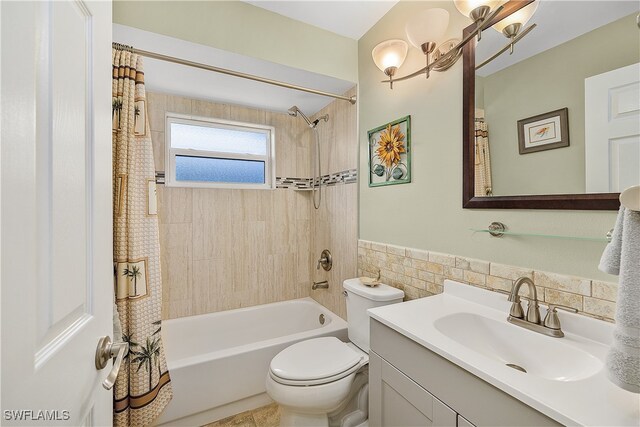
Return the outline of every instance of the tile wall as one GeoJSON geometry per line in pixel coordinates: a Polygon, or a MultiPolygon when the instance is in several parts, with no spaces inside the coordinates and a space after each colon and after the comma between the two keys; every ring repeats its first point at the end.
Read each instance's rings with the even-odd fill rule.
{"type": "MultiPolygon", "coordinates": [[[[219,311],[308,296],[312,279],[312,209],[310,193],[289,188],[272,190],[244,190],[173,188],[158,185],[161,261],[163,280],[163,318],[166,319],[219,311]]],[[[231,105],[219,104],[148,91],[148,110],[157,171],[164,171],[164,112],[171,112],[272,125],[276,128],[276,175],[280,177],[309,178],[310,132],[302,120],[283,114],[231,105]]]]}
{"type": "MultiPolygon", "coordinates": [[[[546,303],[559,304],[576,308],[581,314],[613,322],[616,306],[617,284],[613,283],[501,264],[453,255],[401,247],[363,240],[358,240],[358,276],[375,277],[379,270],[383,282],[404,290],[407,300],[428,296],[442,292],[444,279],[449,279],[479,287],[499,291],[510,291],[514,282],[518,277],[525,276],[534,280],[537,290],[538,299],[546,303]]],[[[527,296],[528,292],[524,288],[522,295],[527,296]]]]}
{"type": "MultiPolygon", "coordinates": [[[[329,114],[329,121],[320,123],[317,128],[319,133],[322,148],[321,152],[322,172],[323,177],[322,198],[320,209],[314,211],[312,216],[313,280],[318,281],[328,280],[330,288],[311,291],[312,297],[335,313],[346,319],[346,308],[342,290],[342,282],[346,279],[356,277],[357,271],[358,208],[357,161],[358,150],[357,129],[357,107],[347,102],[338,100],[333,102],[315,115],[313,119],[325,114],[329,114]],[[328,272],[316,269],[316,261],[323,249],[329,249],[333,256],[333,268],[328,272]]],[[[356,94],[355,87],[345,95],[352,96],[356,94]]]]}

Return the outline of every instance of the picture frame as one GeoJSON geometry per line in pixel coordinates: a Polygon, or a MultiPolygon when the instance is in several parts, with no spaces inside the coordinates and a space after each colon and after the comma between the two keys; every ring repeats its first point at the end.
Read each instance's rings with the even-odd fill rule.
{"type": "Polygon", "coordinates": [[[517,121],[518,133],[519,153],[522,155],[542,151],[565,147],[569,147],[568,107],[523,119],[517,121]]]}
{"type": "Polygon", "coordinates": [[[405,116],[368,131],[369,159],[369,187],[373,187],[409,183],[411,182],[411,116],[405,116]]]}

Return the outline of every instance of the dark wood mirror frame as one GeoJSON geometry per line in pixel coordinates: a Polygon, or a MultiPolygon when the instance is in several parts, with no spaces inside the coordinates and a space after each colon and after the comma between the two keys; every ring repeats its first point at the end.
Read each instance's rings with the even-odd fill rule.
{"type": "MultiPolygon", "coordinates": [[[[554,209],[577,210],[617,210],[620,206],[618,193],[534,195],[475,197],[475,169],[474,154],[475,132],[474,124],[475,114],[475,42],[470,42],[463,47],[463,208],[508,209],[554,209]]],[[[534,0],[511,0],[504,5],[504,9],[491,21],[492,25],[532,2],[534,0]]],[[[473,24],[463,30],[463,38],[475,29],[477,25],[473,24]]]]}

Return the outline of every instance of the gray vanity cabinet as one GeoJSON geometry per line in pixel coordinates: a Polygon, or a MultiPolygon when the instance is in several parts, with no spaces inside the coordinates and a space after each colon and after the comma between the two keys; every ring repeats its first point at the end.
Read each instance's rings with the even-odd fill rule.
{"type": "Polygon", "coordinates": [[[375,387],[370,387],[370,403],[369,422],[371,426],[392,426],[397,427],[430,426],[457,427],[457,413],[451,409],[390,364],[373,352],[370,352],[369,368],[370,384],[375,384],[375,387]]]}
{"type": "Polygon", "coordinates": [[[369,418],[371,427],[438,426],[478,427],[489,426],[560,426],[557,422],[403,335],[371,318],[371,344],[369,372],[369,395],[370,399],[369,418]]]}

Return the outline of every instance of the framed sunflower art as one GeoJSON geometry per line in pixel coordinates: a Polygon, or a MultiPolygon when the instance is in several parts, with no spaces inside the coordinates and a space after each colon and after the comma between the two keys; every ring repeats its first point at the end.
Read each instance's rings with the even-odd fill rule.
{"type": "Polygon", "coordinates": [[[369,149],[369,187],[407,183],[411,182],[411,176],[410,159],[411,155],[410,146],[410,115],[368,131],[369,149]]]}

